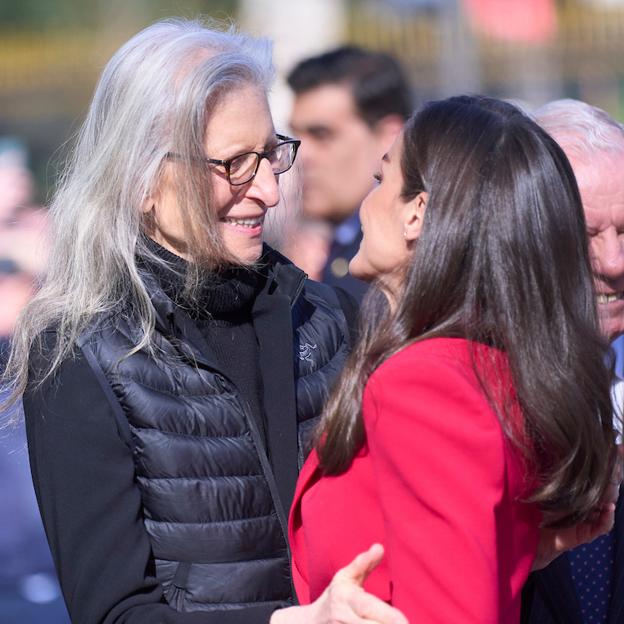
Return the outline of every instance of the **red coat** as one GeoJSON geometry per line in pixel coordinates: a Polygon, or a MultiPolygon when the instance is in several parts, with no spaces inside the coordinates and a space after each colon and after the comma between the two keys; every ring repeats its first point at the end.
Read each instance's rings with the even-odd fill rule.
{"type": "MultiPolygon", "coordinates": [[[[290,528],[295,586],[302,604],[316,599],[331,580],[334,573],[375,542],[381,542],[387,551],[383,562],[370,576],[364,588],[401,609],[413,624],[518,624],[520,615],[520,594],[536,553],[540,515],[535,506],[520,502],[530,490],[530,482],[518,453],[504,435],[499,420],[480,387],[472,367],[468,341],[461,339],[431,339],[411,345],[387,360],[371,377],[364,392],[363,411],[367,441],[346,472],[335,477],[321,477],[316,454],[312,453],[301,472],[290,517],[290,528]]],[[[501,379],[510,378],[503,356],[481,345],[479,350],[500,362],[495,373],[501,379]]]]}

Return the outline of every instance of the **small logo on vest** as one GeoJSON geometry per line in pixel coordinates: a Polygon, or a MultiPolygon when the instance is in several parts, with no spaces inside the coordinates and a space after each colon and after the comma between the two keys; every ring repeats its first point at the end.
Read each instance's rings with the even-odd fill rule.
{"type": "Polygon", "coordinates": [[[312,351],[318,349],[316,344],[313,345],[309,343],[305,343],[299,347],[299,360],[304,361],[313,362],[312,351]]]}

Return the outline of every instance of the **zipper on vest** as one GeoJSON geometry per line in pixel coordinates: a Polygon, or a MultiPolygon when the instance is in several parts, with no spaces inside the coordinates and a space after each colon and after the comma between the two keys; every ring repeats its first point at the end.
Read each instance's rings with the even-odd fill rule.
{"type": "Polygon", "coordinates": [[[288,558],[288,566],[291,578],[292,580],[291,559],[291,552],[288,537],[288,525],[287,518],[284,511],[273,474],[264,445],[261,442],[261,437],[256,424],[252,415],[252,410],[250,405],[238,390],[236,386],[231,380],[221,373],[215,373],[215,380],[220,389],[224,392],[229,392],[233,394],[241,404],[251,435],[257,453],[264,473],[265,478],[268,483],[274,506],[283,535],[288,558]]]}
{"type": "Polygon", "coordinates": [[[291,309],[293,308],[301,293],[304,287],[306,279],[308,278],[308,275],[303,272],[294,292],[291,301],[291,309]]]}

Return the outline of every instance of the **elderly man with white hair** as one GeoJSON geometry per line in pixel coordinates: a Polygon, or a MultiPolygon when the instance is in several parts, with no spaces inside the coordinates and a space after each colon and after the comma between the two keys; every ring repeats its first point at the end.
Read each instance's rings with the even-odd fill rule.
{"type": "MultiPolygon", "coordinates": [[[[585,213],[601,325],[605,336],[611,341],[624,335],[624,127],[602,110],[579,101],[567,99],[551,102],[534,112],[535,119],[561,146],[569,159],[577,180],[585,213]]],[[[620,496],[616,511],[614,530],[587,545],[581,546],[560,557],[545,569],[532,575],[525,589],[523,624],[585,624],[592,623],[623,624],[624,618],[624,497],[620,496]]],[[[614,385],[614,403],[620,416],[623,399],[624,348],[621,352],[615,343],[617,375],[614,385]]]]}

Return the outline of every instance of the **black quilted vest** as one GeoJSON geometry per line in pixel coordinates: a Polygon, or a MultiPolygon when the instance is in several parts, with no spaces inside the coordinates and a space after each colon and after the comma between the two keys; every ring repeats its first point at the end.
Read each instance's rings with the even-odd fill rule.
{"type": "Polygon", "coordinates": [[[213,365],[205,341],[189,316],[169,299],[155,282],[145,277],[157,315],[155,358],[142,351],[127,356],[131,344],[136,343],[138,329],[127,317],[101,320],[80,340],[81,347],[116,412],[118,426],[132,450],[136,468],[136,482],[141,491],[145,525],[151,541],[157,576],[164,586],[166,600],[178,611],[236,608],[253,604],[284,606],[293,602],[286,523],[297,474],[309,448],[309,438],[330,388],[342,368],[350,347],[347,322],[332,288],[306,280],[304,274],[274,251],[271,256],[268,283],[253,305],[253,320],[260,347],[260,361],[266,417],[279,419],[280,453],[270,462],[251,413],[233,384],[213,365]]]}

